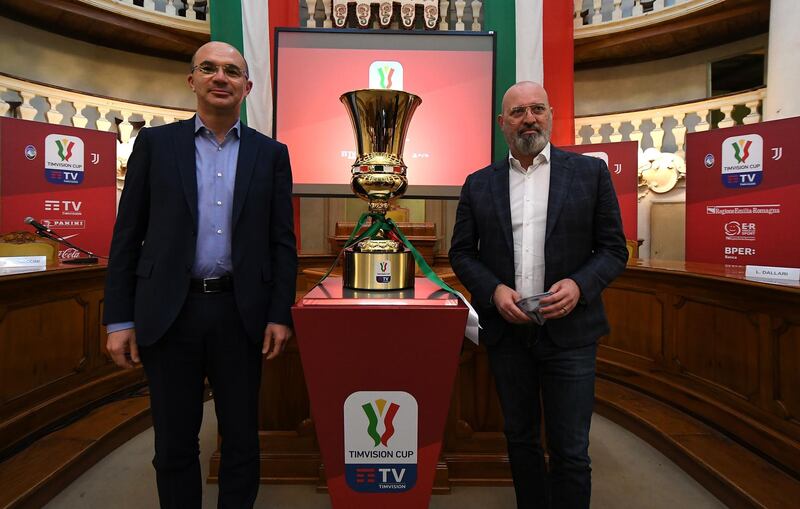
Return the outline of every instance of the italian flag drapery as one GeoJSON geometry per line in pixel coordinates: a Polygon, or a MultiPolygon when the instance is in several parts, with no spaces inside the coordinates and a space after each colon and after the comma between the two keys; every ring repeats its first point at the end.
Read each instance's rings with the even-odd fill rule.
{"type": "MultiPolygon", "coordinates": [[[[574,141],[574,92],[573,88],[574,72],[573,12],[574,2],[566,0],[488,0],[483,3],[484,15],[484,30],[496,32],[497,42],[495,86],[496,94],[495,114],[501,113],[502,94],[515,82],[526,80],[542,83],[548,92],[550,103],[554,110],[553,143],[557,145],[572,145],[574,141]]],[[[494,157],[499,160],[507,155],[507,147],[500,131],[496,126],[495,131],[494,157]]]]}
{"type": "Polygon", "coordinates": [[[255,84],[242,109],[242,120],[249,126],[267,135],[272,135],[273,115],[272,86],[272,64],[274,56],[274,27],[296,27],[299,23],[299,8],[296,0],[217,0],[210,4],[210,14],[211,40],[226,42],[238,48],[248,62],[251,80],[255,84]]]}
{"type": "MultiPolygon", "coordinates": [[[[242,108],[241,118],[246,125],[268,136],[272,136],[273,116],[272,75],[274,56],[274,31],[276,27],[297,27],[299,23],[299,5],[296,0],[216,0],[210,5],[211,16],[210,20],[211,40],[226,42],[236,47],[244,56],[248,63],[250,78],[254,85],[242,108]]],[[[300,202],[298,197],[293,197],[293,206],[297,248],[301,249],[300,210],[300,202]]]]}

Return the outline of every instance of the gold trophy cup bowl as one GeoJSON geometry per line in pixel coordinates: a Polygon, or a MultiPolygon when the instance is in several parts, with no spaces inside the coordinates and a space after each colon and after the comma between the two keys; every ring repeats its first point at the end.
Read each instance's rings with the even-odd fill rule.
{"type": "MultiPolygon", "coordinates": [[[[340,98],[348,112],[357,142],[357,157],[351,169],[351,188],[358,197],[368,201],[370,213],[384,216],[391,200],[402,196],[407,188],[406,167],[402,159],[402,153],[410,120],[422,100],[417,96],[406,92],[394,90],[365,89],[345,93],[340,98]]],[[[415,270],[414,260],[410,251],[397,241],[383,238],[381,231],[375,238],[363,240],[344,250],[343,279],[345,287],[360,290],[399,290],[413,287],[415,270]]]]}

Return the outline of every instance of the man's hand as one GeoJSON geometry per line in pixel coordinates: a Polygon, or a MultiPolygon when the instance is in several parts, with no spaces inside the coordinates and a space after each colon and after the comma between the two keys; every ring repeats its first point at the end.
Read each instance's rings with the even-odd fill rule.
{"type": "Polygon", "coordinates": [[[519,293],[504,284],[499,284],[496,288],[493,295],[493,301],[498,311],[505,320],[511,323],[518,324],[524,324],[532,321],[516,304],[521,298],[519,293]]]}
{"type": "Polygon", "coordinates": [[[262,354],[267,354],[267,361],[276,358],[283,350],[286,344],[293,334],[291,328],[285,325],[274,323],[269,323],[266,328],[264,334],[264,338],[262,350],[262,354]]]}
{"type": "Polygon", "coordinates": [[[130,328],[114,332],[108,334],[106,347],[115,363],[122,368],[134,368],[140,361],[134,328],[130,328]]]}
{"type": "Polygon", "coordinates": [[[549,290],[553,294],[540,300],[542,316],[547,319],[553,319],[562,318],[571,312],[577,304],[580,297],[580,289],[573,279],[566,278],[554,283],[549,290]]]}

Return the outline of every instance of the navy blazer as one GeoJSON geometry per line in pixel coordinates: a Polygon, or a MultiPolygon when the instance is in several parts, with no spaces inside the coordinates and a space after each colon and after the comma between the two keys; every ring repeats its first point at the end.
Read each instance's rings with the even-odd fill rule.
{"type": "MultiPolygon", "coordinates": [[[[581,297],[575,309],[563,318],[548,320],[543,327],[555,345],[567,348],[589,344],[610,331],[600,296],[602,290],[623,271],[628,257],[618,203],[606,164],[600,159],[566,152],[551,146],[550,179],[545,238],[545,291],[558,280],[572,278],[581,290],[581,297]]],[[[472,295],[472,302],[479,314],[482,328],[479,338],[491,346],[505,334],[510,333],[510,324],[501,317],[491,299],[498,283],[515,288],[514,260],[509,191],[509,163],[506,158],[468,176],[462,188],[449,255],[452,268],[458,278],[472,295]]]]}
{"type": "MultiPolygon", "coordinates": [[[[120,202],[110,253],[105,292],[103,324],[134,321],[138,344],[150,345],[162,337],[178,315],[187,297],[196,247],[198,214],[195,154],[195,123],[193,119],[141,130],[137,137],[128,165],[125,185],[120,202]]],[[[262,341],[267,322],[291,325],[290,309],[295,299],[297,260],[291,197],[292,179],[287,147],[242,124],[233,196],[231,251],[235,300],[248,336],[255,342],[262,341]]]]}

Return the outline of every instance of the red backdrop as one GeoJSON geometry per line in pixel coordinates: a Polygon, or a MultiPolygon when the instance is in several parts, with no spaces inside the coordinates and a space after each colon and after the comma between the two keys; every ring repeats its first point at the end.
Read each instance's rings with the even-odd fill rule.
{"type": "Polygon", "coordinates": [[[561,147],[562,149],[573,152],[598,157],[604,160],[609,168],[617,197],[619,202],[625,236],[628,240],[637,240],[638,202],[637,194],[638,184],[638,144],[634,141],[607,143],[561,147]]]}
{"type": "Polygon", "coordinates": [[[800,130],[800,117],[698,133],[690,133],[687,138],[686,234],[686,260],[735,265],[800,266],[800,239],[797,234],[800,217],[800,172],[797,167],[800,157],[798,152],[797,135],[800,130]]]}
{"type": "MultiPolygon", "coordinates": [[[[9,118],[0,118],[0,232],[27,230],[34,231],[33,227],[23,224],[28,215],[49,227],[76,245],[100,255],[107,256],[115,217],[116,198],[115,181],[116,137],[111,133],[9,118]]],[[[58,255],[63,259],[77,257],[78,253],[62,246],[58,255]]]]}

